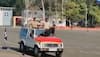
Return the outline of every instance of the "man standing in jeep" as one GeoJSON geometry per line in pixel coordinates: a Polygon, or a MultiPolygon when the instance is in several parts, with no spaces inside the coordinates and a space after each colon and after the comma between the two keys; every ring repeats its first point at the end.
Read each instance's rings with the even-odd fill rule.
{"type": "Polygon", "coordinates": [[[47,17],[45,20],[44,27],[44,28],[47,32],[47,34],[51,34],[53,37],[55,34],[55,26],[56,26],[54,22],[51,24],[49,22],[47,17]]]}

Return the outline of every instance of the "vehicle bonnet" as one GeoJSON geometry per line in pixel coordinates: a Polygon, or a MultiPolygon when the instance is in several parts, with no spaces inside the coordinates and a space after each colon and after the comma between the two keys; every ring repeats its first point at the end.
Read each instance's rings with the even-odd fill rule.
{"type": "Polygon", "coordinates": [[[49,37],[44,37],[40,36],[36,38],[35,37],[35,41],[42,42],[62,42],[62,40],[60,38],[51,36],[49,37]]]}

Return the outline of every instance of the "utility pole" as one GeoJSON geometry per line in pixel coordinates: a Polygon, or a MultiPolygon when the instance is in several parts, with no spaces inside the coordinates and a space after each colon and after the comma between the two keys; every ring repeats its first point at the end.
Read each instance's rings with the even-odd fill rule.
{"type": "Polygon", "coordinates": [[[44,4],[44,0],[41,0],[42,5],[43,15],[43,21],[45,18],[45,9],[44,4]]]}
{"type": "Polygon", "coordinates": [[[51,0],[49,0],[49,18],[50,18],[52,13],[51,6],[51,0]]]}
{"type": "Polygon", "coordinates": [[[63,18],[63,13],[64,7],[63,9],[64,1],[65,0],[62,0],[62,20],[63,18]]]}
{"type": "Polygon", "coordinates": [[[88,20],[87,22],[87,20],[88,8],[86,4],[86,12],[85,16],[86,14],[85,19],[85,27],[87,27],[88,20]]]}
{"type": "Polygon", "coordinates": [[[88,32],[88,19],[89,15],[88,17],[89,13],[90,3],[91,0],[86,0],[86,15],[85,22],[85,26],[87,29],[88,32]]]}
{"type": "Polygon", "coordinates": [[[88,13],[88,5],[86,3],[86,12],[85,16],[86,14],[85,19],[85,26],[87,29],[88,32],[88,19],[87,21],[88,13]]]}
{"type": "Polygon", "coordinates": [[[25,9],[28,9],[30,5],[30,0],[24,0],[25,4],[25,9]]]}
{"type": "Polygon", "coordinates": [[[25,8],[23,12],[24,21],[23,25],[26,25],[28,20],[28,17],[27,17],[29,10],[30,1],[28,0],[24,0],[25,6],[25,8]]]}
{"type": "Polygon", "coordinates": [[[57,0],[55,0],[55,10],[56,14],[55,12],[56,16],[56,20],[57,18],[57,0]]]}

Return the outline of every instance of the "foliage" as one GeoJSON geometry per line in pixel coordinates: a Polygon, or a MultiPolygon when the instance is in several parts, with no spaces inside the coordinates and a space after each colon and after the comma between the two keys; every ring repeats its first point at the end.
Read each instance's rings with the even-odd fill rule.
{"type": "Polygon", "coordinates": [[[66,15],[68,19],[69,18],[75,21],[78,21],[80,19],[84,19],[85,17],[84,16],[85,12],[84,14],[84,8],[82,4],[80,7],[80,5],[74,2],[70,2],[66,3],[67,4],[63,7],[65,7],[64,13],[65,17],[66,15]]]}
{"type": "Polygon", "coordinates": [[[99,21],[100,23],[100,8],[97,6],[91,6],[90,10],[91,8],[90,13],[93,17],[94,16],[98,23],[99,21]]]}
{"type": "Polygon", "coordinates": [[[86,7],[88,10],[87,11],[88,15],[92,15],[90,16],[94,17],[94,19],[98,22],[100,22],[100,16],[99,18],[100,14],[100,10],[98,9],[100,9],[99,4],[98,6],[95,2],[95,0],[67,0],[69,1],[65,3],[64,8],[65,8],[64,12],[64,16],[71,17],[69,18],[77,21],[78,20],[85,19],[86,17],[86,7]]]}
{"type": "MultiPolygon", "coordinates": [[[[65,16],[69,18],[75,20],[73,21],[78,21],[82,19],[85,19],[86,15],[86,7],[88,10],[88,14],[92,16],[92,17],[96,17],[93,19],[96,19],[98,23],[99,21],[100,23],[100,17],[99,19],[100,14],[100,10],[98,9],[100,9],[100,5],[97,5],[95,1],[97,0],[63,0],[64,2],[63,1],[64,5],[63,6],[64,8],[63,13],[64,11],[63,16],[65,16]]],[[[25,8],[24,1],[25,0],[0,0],[0,6],[3,7],[1,6],[8,7],[13,7],[16,9],[14,11],[14,15],[21,15],[21,11],[25,8]]],[[[44,3],[45,9],[47,12],[46,13],[48,14],[52,14],[52,11],[55,16],[55,13],[53,12],[58,11],[57,15],[58,13],[61,17],[62,16],[61,12],[62,10],[62,6],[61,8],[62,4],[62,0],[44,0],[44,3]]],[[[42,10],[41,0],[34,0],[33,4],[37,7],[41,9],[42,10]]]]}
{"type": "Polygon", "coordinates": [[[14,15],[21,15],[21,12],[24,7],[24,5],[23,0],[0,0],[0,7],[14,7],[15,8],[14,11],[14,15]]]}
{"type": "Polygon", "coordinates": [[[24,2],[24,0],[14,0],[16,1],[14,5],[14,7],[17,9],[14,10],[15,14],[13,15],[21,15],[22,11],[25,7],[24,2]]]}

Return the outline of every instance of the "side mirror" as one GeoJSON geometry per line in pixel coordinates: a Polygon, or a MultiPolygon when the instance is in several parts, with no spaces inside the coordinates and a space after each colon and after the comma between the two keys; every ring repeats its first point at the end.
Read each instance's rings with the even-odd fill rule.
{"type": "Polygon", "coordinates": [[[30,37],[33,38],[32,32],[31,34],[30,32],[30,37]]]}
{"type": "Polygon", "coordinates": [[[33,38],[34,36],[34,31],[33,29],[30,33],[30,37],[33,38]]]}

